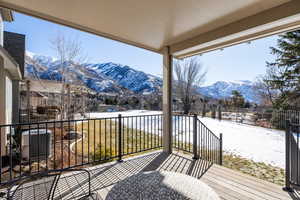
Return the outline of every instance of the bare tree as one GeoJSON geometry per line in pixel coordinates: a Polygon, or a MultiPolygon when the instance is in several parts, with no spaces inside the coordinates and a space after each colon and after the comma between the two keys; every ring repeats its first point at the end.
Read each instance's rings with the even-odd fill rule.
{"type": "Polygon", "coordinates": [[[274,106],[276,105],[276,101],[280,95],[280,94],[284,92],[284,89],[282,88],[278,88],[278,86],[275,86],[273,81],[277,76],[278,78],[277,73],[282,73],[277,71],[272,67],[268,68],[265,75],[261,75],[257,77],[255,82],[254,84],[254,88],[256,92],[256,94],[260,100],[261,103],[265,105],[270,105],[274,106]]]}
{"type": "Polygon", "coordinates": [[[61,33],[57,33],[57,34],[54,38],[50,40],[51,45],[57,56],[58,62],[59,60],[60,65],[59,69],[61,74],[61,80],[62,84],[61,91],[61,119],[64,119],[65,114],[65,110],[69,108],[70,105],[65,106],[65,95],[66,85],[68,78],[68,68],[83,62],[84,58],[82,50],[82,46],[79,40],[76,38],[67,37],[61,33]]]}
{"type": "Polygon", "coordinates": [[[174,63],[175,81],[174,83],[176,91],[176,92],[183,106],[183,110],[186,115],[190,112],[191,106],[197,94],[196,87],[201,85],[204,81],[206,76],[206,72],[203,67],[200,63],[198,57],[193,57],[191,58],[186,59],[179,61],[180,60],[176,60],[174,63]]]}

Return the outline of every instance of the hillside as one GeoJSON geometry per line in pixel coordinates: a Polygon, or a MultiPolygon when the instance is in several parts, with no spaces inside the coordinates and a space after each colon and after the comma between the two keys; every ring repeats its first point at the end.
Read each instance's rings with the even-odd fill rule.
{"type": "MultiPolygon", "coordinates": [[[[97,92],[126,93],[146,94],[161,91],[162,85],[162,78],[136,70],[129,66],[110,62],[106,63],[90,63],[82,65],[78,65],[74,63],[67,62],[63,64],[65,71],[65,78],[67,82],[75,84],[81,84],[97,92]]],[[[52,57],[34,54],[35,53],[27,53],[25,61],[26,62],[25,69],[25,75],[34,79],[43,79],[60,81],[62,78],[63,68],[61,63],[52,57]]],[[[251,81],[244,80],[240,81],[219,81],[207,86],[198,88],[197,91],[203,95],[206,96],[218,99],[230,97],[233,90],[237,90],[244,96],[247,101],[253,102],[257,102],[253,88],[253,85],[251,81]]]]}
{"type": "Polygon", "coordinates": [[[231,96],[233,90],[236,90],[240,92],[248,102],[257,102],[257,98],[256,98],[254,89],[253,88],[253,84],[251,81],[245,80],[241,80],[239,81],[218,81],[208,86],[202,87],[198,89],[199,92],[204,95],[210,97],[218,99],[221,99],[226,98],[231,96]]]}

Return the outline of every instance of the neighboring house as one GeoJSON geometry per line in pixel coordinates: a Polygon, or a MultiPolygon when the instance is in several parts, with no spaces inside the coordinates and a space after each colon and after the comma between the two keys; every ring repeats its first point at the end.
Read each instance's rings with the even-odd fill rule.
{"type": "MultiPolygon", "coordinates": [[[[22,84],[21,85],[21,92],[20,109],[36,109],[38,105],[39,106],[61,106],[61,97],[63,84],[60,82],[52,80],[46,80],[38,79],[40,80],[26,78],[26,81],[22,84]],[[28,100],[27,93],[28,91],[29,93],[29,98],[28,100]],[[29,108],[27,107],[30,106],[29,108]]],[[[70,93],[72,97],[74,93],[80,95],[89,93],[90,94],[94,93],[94,92],[84,86],[71,84],[70,87],[70,93]]],[[[65,100],[67,100],[68,93],[67,90],[68,84],[66,84],[65,87],[65,100]]]]}
{"type": "Polygon", "coordinates": [[[21,84],[20,93],[20,120],[23,122],[31,122],[58,119],[60,115],[64,114],[70,116],[77,112],[84,112],[85,106],[85,102],[89,94],[93,95],[95,92],[86,87],[81,85],[71,84],[66,84],[63,86],[62,82],[52,80],[30,79],[27,77],[25,81],[21,84]],[[63,110],[61,110],[62,105],[62,88],[64,87],[64,103],[63,110]],[[54,118],[53,112],[54,108],[57,111],[61,111],[61,113],[57,113],[54,118]],[[48,115],[48,114],[48,110],[52,114],[48,115]],[[47,115],[52,117],[51,118],[47,118],[47,115]],[[46,116],[42,117],[41,114],[46,116]]]}
{"type": "MultiPolygon", "coordinates": [[[[19,118],[19,84],[22,79],[24,70],[25,39],[24,35],[14,33],[6,32],[4,30],[4,22],[11,22],[14,20],[12,12],[8,9],[0,8],[0,124],[6,124],[17,123],[19,118]]],[[[2,156],[6,154],[6,149],[5,147],[7,143],[6,135],[9,130],[1,129],[1,154],[2,156]]]]}

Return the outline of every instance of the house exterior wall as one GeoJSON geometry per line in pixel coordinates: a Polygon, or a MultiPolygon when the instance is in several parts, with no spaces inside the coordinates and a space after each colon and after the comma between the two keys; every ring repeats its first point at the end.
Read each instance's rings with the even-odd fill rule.
{"type": "Polygon", "coordinates": [[[2,16],[0,13],[0,45],[3,46],[3,38],[4,26],[2,16]]]}
{"type": "MultiPolygon", "coordinates": [[[[14,121],[12,121],[13,111],[13,80],[11,76],[7,70],[5,70],[4,65],[4,60],[1,56],[0,59],[0,124],[10,124],[14,121]]],[[[5,147],[7,143],[7,135],[10,131],[10,129],[8,128],[3,128],[0,130],[1,132],[0,138],[1,150],[1,156],[6,155],[6,149],[5,147]]]]}
{"type": "Polygon", "coordinates": [[[12,106],[13,99],[12,92],[13,88],[12,85],[12,81],[8,73],[6,73],[5,76],[5,86],[6,84],[5,92],[5,96],[6,110],[5,108],[6,114],[6,119],[5,124],[11,124],[12,122],[12,112],[13,104],[12,106]]]}
{"type": "MultiPolygon", "coordinates": [[[[6,73],[4,67],[4,60],[1,56],[0,58],[0,124],[5,124],[6,122],[6,111],[5,113],[6,107],[6,96],[5,98],[6,90],[6,80],[5,75],[6,73]]],[[[5,155],[6,153],[6,148],[5,150],[6,142],[6,130],[5,128],[1,128],[0,131],[0,138],[1,152],[1,156],[5,155]]]]}
{"type": "Polygon", "coordinates": [[[22,77],[24,77],[24,73],[25,55],[25,35],[11,32],[4,31],[3,36],[3,46],[4,48],[18,64],[22,75],[22,77]]]}

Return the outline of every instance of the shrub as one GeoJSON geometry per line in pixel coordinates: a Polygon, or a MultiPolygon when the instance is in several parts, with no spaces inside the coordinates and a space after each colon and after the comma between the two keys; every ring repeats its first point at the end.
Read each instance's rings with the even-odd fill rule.
{"type": "Polygon", "coordinates": [[[38,114],[45,114],[47,109],[46,107],[42,106],[37,106],[37,108],[36,109],[38,114]]]}

